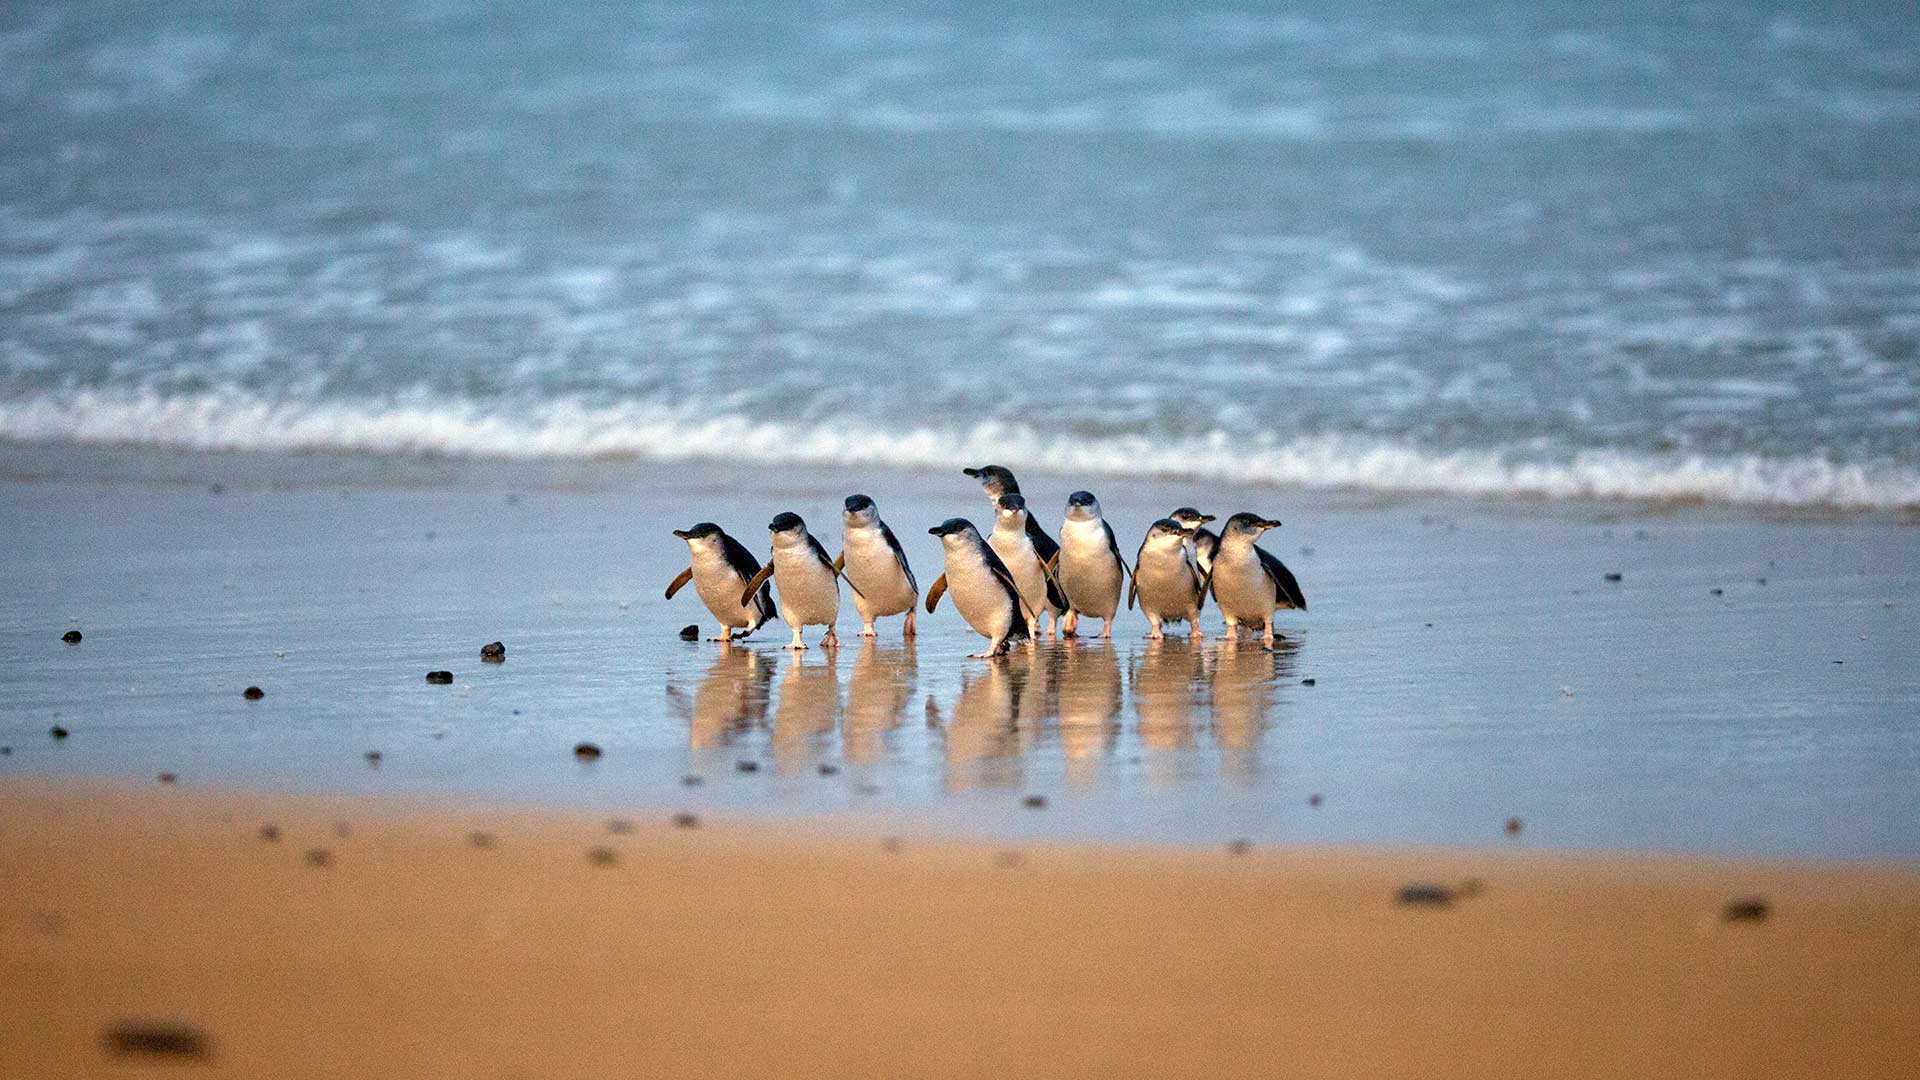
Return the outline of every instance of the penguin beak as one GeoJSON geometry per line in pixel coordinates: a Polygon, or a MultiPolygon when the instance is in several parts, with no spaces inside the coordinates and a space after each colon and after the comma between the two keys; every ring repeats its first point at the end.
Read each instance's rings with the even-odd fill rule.
{"type": "Polygon", "coordinates": [[[1200,518],[1202,524],[1213,522],[1217,518],[1213,515],[1207,515],[1203,514],[1200,518]]]}
{"type": "Polygon", "coordinates": [[[686,540],[691,539],[693,534],[690,531],[681,529],[675,529],[672,534],[681,539],[686,540]]]}
{"type": "Polygon", "coordinates": [[[1269,530],[1275,528],[1281,527],[1282,521],[1271,519],[1266,519],[1259,522],[1263,530],[1269,530]]]}
{"type": "Polygon", "coordinates": [[[978,478],[982,472],[979,468],[967,467],[962,470],[964,475],[974,478],[978,478]]]}

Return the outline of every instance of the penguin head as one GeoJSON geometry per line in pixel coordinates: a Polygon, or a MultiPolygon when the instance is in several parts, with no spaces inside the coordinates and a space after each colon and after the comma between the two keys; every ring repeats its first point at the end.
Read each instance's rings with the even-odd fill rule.
{"type": "Polygon", "coordinates": [[[806,527],[802,518],[790,512],[783,512],[775,517],[768,526],[774,545],[778,547],[804,542],[807,535],[806,527]]]}
{"type": "Polygon", "coordinates": [[[1194,529],[1170,518],[1156,520],[1149,528],[1146,539],[1149,546],[1156,547],[1179,547],[1194,529]]]}
{"type": "Polygon", "coordinates": [[[1190,507],[1182,507],[1170,513],[1169,518],[1191,530],[1195,530],[1205,524],[1216,520],[1214,515],[1201,514],[1197,509],[1190,507]]]}
{"type": "Polygon", "coordinates": [[[710,546],[720,543],[723,533],[719,526],[711,522],[699,522],[687,529],[673,529],[673,534],[687,542],[690,548],[710,546]]]}
{"type": "Polygon", "coordinates": [[[863,494],[848,496],[844,503],[843,516],[846,525],[850,527],[870,527],[878,523],[879,519],[876,505],[871,498],[863,494]]]}
{"type": "Polygon", "coordinates": [[[951,548],[966,544],[977,538],[977,531],[969,520],[962,518],[951,518],[928,530],[929,534],[940,538],[944,547],[951,548]]]}
{"type": "Polygon", "coordinates": [[[1009,493],[1000,495],[995,503],[997,521],[1015,529],[1024,529],[1027,509],[1024,497],[1017,493],[1009,493]]]}
{"type": "Polygon", "coordinates": [[[1241,512],[1228,519],[1224,531],[1224,535],[1237,535],[1252,538],[1257,538],[1266,531],[1281,526],[1281,521],[1266,519],[1251,513],[1241,512]]]}
{"type": "Polygon", "coordinates": [[[1018,494],[1020,489],[1012,473],[1006,468],[996,465],[986,465],[980,467],[962,469],[965,475],[978,479],[990,499],[995,499],[1004,494],[1011,493],[1018,494]]]}
{"type": "Polygon", "coordinates": [[[1091,520],[1101,517],[1101,510],[1097,498],[1090,492],[1082,490],[1071,494],[1068,499],[1066,514],[1067,520],[1091,520]]]}

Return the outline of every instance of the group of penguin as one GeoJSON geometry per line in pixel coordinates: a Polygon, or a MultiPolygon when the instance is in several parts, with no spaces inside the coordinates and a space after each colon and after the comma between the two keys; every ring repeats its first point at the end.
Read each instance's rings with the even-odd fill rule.
{"type": "MultiPolygon", "coordinates": [[[[1109,638],[1124,587],[1129,609],[1137,603],[1151,624],[1150,638],[1162,639],[1164,623],[1186,622],[1194,639],[1202,637],[1198,617],[1211,594],[1232,637],[1258,626],[1267,647],[1274,645],[1274,612],[1308,607],[1297,580],[1281,561],[1255,544],[1258,537],[1282,523],[1248,513],[1234,514],[1217,536],[1203,526],[1216,519],[1186,506],[1153,523],[1129,568],[1093,494],[1079,490],[1070,496],[1058,544],[1032,518],[1010,470],[990,465],[963,471],[982,485],[995,513],[993,530],[984,538],[970,520],[954,517],[927,531],[942,541],[945,571],[925,594],[929,614],[947,593],[966,622],[990,642],[977,659],[1005,654],[1011,643],[1046,636],[1074,637],[1081,616],[1103,620],[1100,638],[1109,638]]],[[[769,523],[772,551],[765,567],[742,544],[709,521],[673,533],[690,547],[690,564],[665,590],[669,600],[691,580],[704,604],[722,625],[718,642],[745,638],[778,614],[793,632],[790,649],[805,649],[803,627],[825,625],[822,647],[836,648],[841,579],[846,581],[864,625],[861,636],[873,636],[875,619],[905,613],[904,635],[913,636],[920,590],[901,545],[868,496],[855,494],[844,501],[844,549],[832,559],[797,514],[781,513],[769,523]],[[777,605],[768,578],[778,589],[777,605]]]]}

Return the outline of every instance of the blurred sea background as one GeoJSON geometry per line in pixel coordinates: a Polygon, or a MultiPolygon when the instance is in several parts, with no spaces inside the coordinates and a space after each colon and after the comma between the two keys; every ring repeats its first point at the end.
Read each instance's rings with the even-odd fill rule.
{"type": "Polygon", "coordinates": [[[1844,509],[1920,508],[1920,9],[1909,3],[1333,3],[1282,7],[1105,3],[981,4],[267,3],[7,3],[0,20],[0,440],[212,449],[949,465],[994,461],[1087,474],[1189,476],[1375,491],[1647,499],[1844,509]]]}

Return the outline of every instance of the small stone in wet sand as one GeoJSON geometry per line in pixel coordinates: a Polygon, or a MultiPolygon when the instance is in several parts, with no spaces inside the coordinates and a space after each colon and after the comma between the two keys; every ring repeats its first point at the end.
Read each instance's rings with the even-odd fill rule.
{"type": "Polygon", "coordinates": [[[699,639],[700,635],[698,624],[690,624],[679,630],[679,639],[686,641],[695,641],[699,639]]]}
{"type": "Polygon", "coordinates": [[[249,686],[243,692],[243,699],[251,701],[256,701],[261,700],[264,696],[264,692],[260,687],[254,686],[249,686]]]}
{"type": "Polygon", "coordinates": [[[62,740],[68,737],[70,733],[64,726],[54,725],[49,730],[49,735],[56,740],[62,740]]]}
{"type": "Polygon", "coordinates": [[[469,834],[468,841],[475,848],[485,850],[494,848],[496,841],[492,834],[482,831],[476,831],[469,834]]]}
{"type": "Polygon", "coordinates": [[[821,776],[826,777],[837,775],[840,771],[838,766],[830,763],[822,763],[817,766],[817,771],[821,776]]]}
{"type": "Polygon", "coordinates": [[[610,848],[598,847],[590,850],[588,854],[588,861],[595,866],[609,866],[616,862],[617,856],[610,848]]]}
{"type": "Polygon", "coordinates": [[[175,784],[178,779],[177,775],[172,772],[160,772],[157,777],[158,782],[165,784],[175,784]]]}
{"type": "Polygon", "coordinates": [[[191,1025],[172,1021],[121,1021],[107,1028],[102,1037],[103,1046],[111,1054],[118,1056],[137,1056],[174,1059],[201,1059],[209,1056],[210,1040],[202,1030],[191,1025]]]}
{"type": "Polygon", "coordinates": [[[258,831],[258,835],[261,840],[268,842],[278,842],[281,837],[280,829],[275,825],[271,824],[267,824],[260,827],[258,831]]]}
{"type": "Polygon", "coordinates": [[[449,671],[437,670],[428,672],[425,677],[426,683],[444,685],[453,683],[453,674],[449,671]]]}
{"type": "Polygon", "coordinates": [[[78,644],[83,640],[83,636],[78,629],[67,631],[62,637],[62,641],[68,644],[78,644]]]}
{"type": "Polygon", "coordinates": [[[483,662],[498,663],[503,662],[506,656],[506,649],[502,642],[496,641],[483,646],[480,652],[480,657],[483,662]]]}
{"type": "Polygon", "coordinates": [[[12,754],[12,748],[9,744],[8,746],[0,746],[0,756],[8,756],[12,754]]]}
{"type": "Polygon", "coordinates": [[[377,767],[383,759],[383,752],[376,750],[370,750],[365,752],[364,756],[366,761],[372,766],[377,767]]]}
{"type": "Polygon", "coordinates": [[[1037,794],[1025,796],[1023,804],[1026,808],[1033,809],[1044,809],[1048,803],[1046,796],[1037,794]]]}
{"type": "Polygon", "coordinates": [[[609,832],[615,834],[627,834],[632,832],[633,826],[630,821],[618,818],[609,820],[607,827],[609,832]]]}
{"type": "Polygon", "coordinates": [[[1505,831],[1508,835],[1517,835],[1522,831],[1523,823],[1518,817],[1511,817],[1506,820],[1504,827],[1505,831]]]}
{"type": "Polygon", "coordinates": [[[1317,792],[1309,796],[1308,801],[1308,806],[1317,808],[1321,806],[1323,802],[1323,796],[1317,792]]]}
{"type": "Polygon", "coordinates": [[[1237,855],[1244,855],[1250,852],[1252,846],[1249,840],[1242,838],[1231,840],[1227,845],[1227,849],[1230,854],[1237,855]]]}
{"type": "Polygon", "coordinates": [[[1404,905],[1441,907],[1451,905],[1455,898],[1455,891],[1444,886],[1424,883],[1417,883],[1403,886],[1396,895],[1397,902],[1404,905]]]}
{"type": "Polygon", "coordinates": [[[1316,685],[1317,679],[1309,677],[1301,680],[1301,685],[1311,687],[1316,685]]]}
{"type": "Polygon", "coordinates": [[[1604,575],[1606,581],[1611,582],[1621,582],[1623,579],[1623,574],[1618,572],[1609,572],[1604,575]]]}
{"type": "Polygon", "coordinates": [[[1716,596],[1716,597],[1724,595],[1724,589],[1718,587],[1710,589],[1710,595],[1716,596]]]}
{"type": "Polygon", "coordinates": [[[1722,920],[1729,922],[1758,922],[1767,920],[1770,915],[1770,905],[1763,899],[1750,897],[1732,900],[1725,905],[1722,912],[1722,920]]]}
{"type": "Polygon", "coordinates": [[[687,812],[682,812],[674,815],[672,819],[674,826],[682,828],[693,828],[699,826],[700,818],[695,814],[687,812]]]}
{"type": "Polygon", "coordinates": [[[705,782],[703,776],[692,774],[682,775],[680,782],[682,786],[691,787],[701,786],[705,782]]]}
{"type": "Polygon", "coordinates": [[[1468,878],[1461,882],[1458,891],[1461,897],[1472,897],[1477,896],[1483,892],[1485,887],[1483,880],[1476,878],[1468,878]]]}
{"type": "Polygon", "coordinates": [[[600,747],[590,742],[580,742],[574,748],[573,753],[577,760],[583,761],[591,761],[599,759],[603,753],[600,747]]]}
{"type": "Polygon", "coordinates": [[[746,773],[750,773],[757,772],[760,767],[758,761],[748,760],[742,760],[737,762],[735,768],[737,772],[746,773]]]}
{"type": "Polygon", "coordinates": [[[307,864],[317,868],[323,868],[330,865],[332,861],[332,853],[325,848],[314,848],[306,851],[304,857],[307,864]]]}

